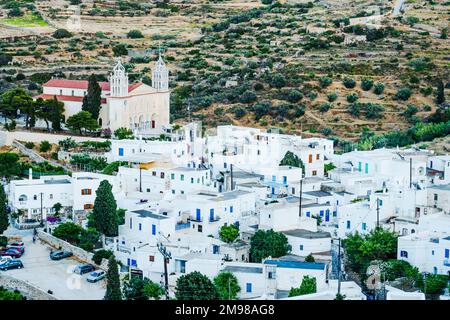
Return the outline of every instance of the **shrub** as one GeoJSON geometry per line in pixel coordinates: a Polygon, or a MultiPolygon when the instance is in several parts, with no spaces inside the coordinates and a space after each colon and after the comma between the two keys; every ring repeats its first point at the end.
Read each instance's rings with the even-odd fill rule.
{"type": "Polygon", "coordinates": [[[239,119],[246,115],[247,111],[242,107],[236,107],[232,109],[232,111],[234,115],[237,119],[239,119]]]}
{"type": "Polygon", "coordinates": [[[269,80],[269,83],[271,87],[277,88],[281,88],[285,86],[286,85],[286,81],[285,77],[282,74],[278,73],[274,73],[269,80]]]}
{"type": "Polygon", "coordinates": [[[257,96],[256,95],[253,91],[247,90],[241,95],[240,102],[245,103],[252,103],[256,101],[257,100],[257,96]]]}
{"type": "Polygon", "coordinates": [[[333,82],[331,78],[324,76],[320,78],[319,77],[319,82],[321,87],[324,88],[325,88],[332,84],[332,82],[333,82]]]}
{"type": "Polygon", "coordinates": [[[35,145],[33,142],[26,142],[25,145],[26,148],[29,149],[33,149],[35,145]]]}
{"type": "Polygon", "coordinates": [[[338,97],[337,93],[335,92],[331,92],[327,94],[327,98],[329,102],[334,102],[338,97]]]}
{"type": "Polygon", "coordinates": [[[419,110],[417,106],[412,104],[408,104],[406,109],[403,114],[406,118],[410,118],[418,112],[419,110]]]}
{"type": "Polygon", "coordinates": [[[134,29],[134,30],[129,31],[127,35],[127,37],[133,39],[142,38],[144,37],[141,31],[139,30],[134,29]]]}
{"type": "Polygon", "coordinates": [[[373,84],[373,80],[365,78],[361,80],[361,87],[364,91],[368,91],[372,88],[373,84]]]}
{"type": "Polygon", "coordinates": [[[57,29],[53,34],[52,36],[57,39],[68,38],[72,37],[72,35],[68,30],[64,29],[57,29]]]}
{"type": "Polygon", "coordinates": [[[344,78],[343,83],[346,88],[350,89],[355,87],[356,85],[355,79],[354,81],[353,79],[346,77],[348,78],[344,78]]]}
{"type": "Polygon", "coordinates": [[[322,128],[320,131],[320,133],[321,133],[325,136],[329,136],[333,132],[331,128],[327,127],[326,128],[322,128]]]}
{"type": "Polygon", "coordinates": [[[324,113],[328,111],[332,106],[330,103],[324,103],[320,105],[319,108],[320,112],[324,113]]]}
{"type": "Polygon", "coordinates": [[[378,95],[383,93],[385,86],[383,83],[376,83],[374,86],[374,93],[378,95]]]}
{"type": "Polygon", "coordinates": [[[346,97],[347,101],[350,103],[352,103],[358,100],[359,97],[357,93],[355,92],[353,92],[349,94],[346,97]]]}
{"type": "Polygon", "coordinates": [[[103,259],[109,259],[113,254],[113,252],[109,250],[101,249],[96,251],[95,250],[92,260],[93,260],[95,264],[99,265],[101,264],[103,259]]]}
{"type": "Polygon", "coordinates": [[[396,96],[397,99],[405,101],[409,99],[412,93],[411,89],[408,87],[405,87],[401,88],[397,91],[396,96]]]}
{"type": "Polygon", "coordinates": [[[46,152],[50,150],[51,148],[51,144],[47,141],[45,140],[40,143],[40,149],[39,147],[40,152],[46,152]]]}

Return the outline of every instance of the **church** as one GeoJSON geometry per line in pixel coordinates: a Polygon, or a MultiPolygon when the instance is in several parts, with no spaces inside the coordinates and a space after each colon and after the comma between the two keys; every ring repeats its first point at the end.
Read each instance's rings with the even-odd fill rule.
{"type": "MultiPolygon", "coordinates": [[[[152,70],[152,87],[141,82],[129,84],[128,75],[119,58],[109,78],[109,82],[99,82],[102,91],[101,96],[101,108],[98,121],[102,129],[109,129],[113,132],[117,129],[122,127],[131,129],[136,134],[158,134],[163,132],[163,127],[169,125],[170,101],[170,96],[168,70],[161,55],[152,70]]],[[[88,86],[88,80],[77,80],[51,79],[43,85],[43,93],[35,98],[51,99],[56,96],[58,100],[64,102],[65,114],[65,119],[81,111],[83,98],[87,94],[88,86]]]]}

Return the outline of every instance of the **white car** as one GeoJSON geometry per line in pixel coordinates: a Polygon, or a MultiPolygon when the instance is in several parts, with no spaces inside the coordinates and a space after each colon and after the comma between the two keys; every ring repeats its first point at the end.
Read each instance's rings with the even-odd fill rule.
{"type": "Polygon", "coordinates": [[[92,272],[91,272],[87,278],[87,281],[93,283],[97,282],[101,280],[106,277],[106,272],[102,270],[96,270],[92,272]]]}
{"type": "Polygon", "coordinates": [[[10,256],[1,256],[0,259],[0,265],[1,265],[7,262],[8,261],[12,260],[14,259],[10,256]]]}

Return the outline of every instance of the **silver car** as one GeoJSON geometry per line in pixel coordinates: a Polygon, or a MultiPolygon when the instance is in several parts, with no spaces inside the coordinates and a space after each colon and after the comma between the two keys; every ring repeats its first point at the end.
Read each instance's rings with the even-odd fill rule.
{"type": "Polygon", "coordinates": [[[87,278],[87,281],[93,283],[97,282],[101,280],[106,277],[106,272],[102,270],[96,270],[92,272],[91,272],[87,278]]]}

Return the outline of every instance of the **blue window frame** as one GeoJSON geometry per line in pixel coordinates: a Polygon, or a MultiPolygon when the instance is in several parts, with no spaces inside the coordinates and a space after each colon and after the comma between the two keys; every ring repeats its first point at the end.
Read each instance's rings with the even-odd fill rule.
{"type": "Polygon", "coordinates": [[[304,246],[302,245],[299,246],[300,251],[303,251],[304,250],[304,246]]]}
{"type": "Polygon", "coordinates": [[[131,259],[131,266],[136,267],[137,267],[137,261],[133,259],[131,259]]]}
{"type": "Polygon", "coordinates": [[[275,194],[275,189],[273,186],[271,189],[271,193],[274,194],[275,194]]]}
{"type": "Polygon", "coordinates": [[[217,245],[213,245],[213,254],[219,254],[219,248],[221,248],[217,245]]]}
{"type": "Polygon", "coordinates": [[[350,229],[351,225],[351,222],[347,220],[346,223],[346,228],[349,229],[350,229]]]}
{"type": "Polygon", "coordinates": [[[287,184],[287,176],[283,176],[283,184],[287,184]]]}
{"type": "Polygon", "coordinates": [[[362,230],[365,231],[366,229],[366,223],[362,223],[362,230]]]}
{"type": "Polygon", "coordinates": [[[368,174],[368,169],[369,171],[368,167],[368,163],[365,163],[365,174],[368,174]]]}
{"type": "Polygon", "coordinates": [[[361,172],[362,170],[362,163],[360,162],[358,162],[358,171],[361,172]]]}
{"type": "Polygon", "coordinates": [[[142,225],[140,222],[138,226],[139,227],[139,231],[143,230],[142,229],[142,225]]]}
{"type": "Polygon", "coordinates": [[[224,163],[224,167],[226,170],[227,166],[227,163],[225,161],[224,163]]]}
{"type": "Polygon", "coordinates": [[[210,210],[210,221],[214,221],[214,210],[212,207],[210,210]]]}
{"type": "Polygon", "coordinates": [[[251,293],[252,291],[252,283],[246,283],[246,291],[247,293],[251,293]]]}
{"type": "Polygon", "coordinates": [[[379,202],[379,206],[382,206],[383,204],[383,200],[380,199],[379,202]]]}
{"type": "Polygon", "coordinates": [[[324,210],[320,210],[320,216],[323,217],[324,215],[324,210]]]}
{"type": "Polygon", "coordinates": [[[433,249],[431,252],[431,253],[434,257],[434,253],[435,253],[433,249]]]}
{"type": "Polygon", "coordinates": [[[337,211],[333,211],[333,217],[337,217],[337,211]]]}
{"type": "Polygon", "coordinates": [[[194,178],[192,176],[191,178],[191,184],[195,183],[194,182],[194,178]]]}
{"type": "Polygon", "coordinates": [[[119,156],[123,156],[124,154],[124,149],[123,148],[119,148],[118,151],[119,156]]]}
{"type": "Polygon", "coordinates": [[[310,217],[311,216],[311,212],[309,211],[307,212],[306,213],[306,217],[310,217]]]}
{"type": "Polygon", "coordinates": [[[325,220],[327,223],[330,219],[330,212],[328,208],[325,213],[325,220]]]}
{"type": "Polygon", "coordinates": [[[156,225],[154,224],[152,224],[152,235],[156,235],[156,225]]]}
{"type": "Polygon", "coordinates": [[[230,206],[230,213],[233,213],[234,211],[234,210],[233,206],[230,206]]]}
{"type": "Polygon", "coordinates": [[[450,254],[450,249],[445,249],[445,258],[449,258],[450,254]]]}
{"type": "Polygon", "coordinates": [[[199,221],[201,220],[201,209],[197,208],[196,211],[196,220],[199,221]]]}

